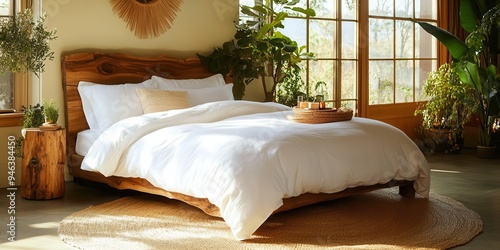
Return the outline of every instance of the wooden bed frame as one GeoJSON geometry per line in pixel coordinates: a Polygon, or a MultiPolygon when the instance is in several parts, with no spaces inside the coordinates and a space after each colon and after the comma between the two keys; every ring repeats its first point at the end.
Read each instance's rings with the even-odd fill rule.
{"type": "MultiPolygon", "coordinates": [[[[89,128],[83,111],[81,99],[77,89],[79,81],[85,81],[103,84],[138,83],[148,79],[153,75],[174,79],[192,79],[203,78],[213,75],[200,62],[197,58],[179,59],[166,56],[144,57],[118,53],[110,54],[91,52],[69,53],[63,54],[61,59],[62,67],[62,83],[65,105],[65,125],[67,132],[67,156],[69,172],[76,180],[81,179],[102,183],[121,190],[127,189],[165,196],[169,198],[180,200],[199,208],[209,215],[220,217],[219,209],[206,199],[196,198],[178,193],[172,192],[155,187],[145,179],[138,178],[106,177],[98,173],[80,169],[83,157],[75,152],[76,138],[78,133],[89,128]]],[[[391,181],[385,184],[379,184],[372,186],[362,186],[348,189],[338,193],[330,194],[305,194],[295,197],[283,199],[284,204],[275,213],[323,201],[331,200],[384,188],[399,186],[399,194],[406,197],[415,197],[415,192],[412,181],[391,181]]]]}

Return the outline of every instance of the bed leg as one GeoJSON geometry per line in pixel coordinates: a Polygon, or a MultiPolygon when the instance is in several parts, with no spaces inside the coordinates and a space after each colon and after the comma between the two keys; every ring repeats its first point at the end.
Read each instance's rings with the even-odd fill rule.
{"type": "Polygon", "coordinates": [[[412,181],[412,183],[405,185],[399,186],[399,194],[403,197],[414,198],[415,196],[415,190],[412,181]]]}

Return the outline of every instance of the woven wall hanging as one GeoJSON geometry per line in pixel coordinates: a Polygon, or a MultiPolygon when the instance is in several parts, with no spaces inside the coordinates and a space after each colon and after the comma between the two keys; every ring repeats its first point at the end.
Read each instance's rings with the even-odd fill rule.
{"type": "Polygon", "coordinates": [[[170,29],[178,11],[182,0],[109,0],[115,13],[127,23],[127,27],[139,38],[144,39],[157,37],[164,33],[169,29],[170,29]]]}

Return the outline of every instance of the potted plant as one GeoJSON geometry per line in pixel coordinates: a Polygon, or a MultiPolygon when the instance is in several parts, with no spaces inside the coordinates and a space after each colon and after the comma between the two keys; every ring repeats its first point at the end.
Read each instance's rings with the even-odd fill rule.
{"type": "Polygon", "coordinates": [[[18,72],[22,73],[31,72],[35,73],[37,76],[44,71],[44,60],[53,60],[55,53],[50,51],[49,41],[56,39],[56,30],[48,31],[43,24],[45,17],[41,17],[39,21],[35,21],[30,8],[22,12],[17,14],[10,18],[5,18],[0,21],[0,71],[3,72],[7,70],[14,72],[18,72]]]}
{"type": "Polygon", "coordinates": [[[421,141],[426,141],[426,146],[431,147],[424,149],[432,152],[437,151],[443,151],[446,153],[459,153],[463,146],[464,132],[464,127],[471,119],[472,115],[475,111],[476,105],[478,101],[475,97],[473,87],[462,83],[450,64],[446,63],[439,67],[436,71],[430,72],[423,89],[423,94],[428,97],[428,101],[419,105],[414,115],[422,115],[422,122],[418,129],[421,141]]]}
{"type": "Polygon", "coordinates": [[[34,106],[30,105],[27,107],[23,106],[22,108],[23,114],[24,112],[22,127],[22,136],[16,139],[15,157],[22,157],[22,144],[26,129],[35,128],[37,128],[43,125],[45,119],[44,118],[44,108],[41,104],[37,104],[34,106]]]}
{"type": "Polygon", "coordinates": [[[224,43],[221,47],[215,48],[211,55],[206,56],[198,55],[202,63],[212,72],[224,75],[232,74],[235,90],[235,98],[239,99],[243,96],[245,85],[260,77],[265,94],[265,101],[276,101],[276,90],[278,85],[288,79],[295,79],[299,76],[301,59],[313,57],[312,53],[305,52],[305,46],[299,47],[296,42],[278,30],[284,28],[283,22],[291,13],[311,16],[315,16],[315,10],[308,8],[306,9],[294,6],[299,2],[294,0],[273,0],[271,5],[271,0],[267,0],[263,3],[257,4],[253,7],[241,5],[242,13],[255,18],[255,20],[249,20],[241,24],[236,25],[237,30],[233,40],[224,43]],[[269,90],[267,81],[271,81],[269,90]]]}
{"type": "Polygon", "coordinates": [[[43,105],[44,109],[43,112],[45,120],[45,123],[42,124],[45,126],[56,126],[59,115],[59,107],[58,107],[53,99],[52,99],[48,102],[45,100],[43,100],[43,105]]]}
{"type": "Polygon", "coordinates": [[[479,100],[476,105],[476,114],[479,124],[479,134],[478,155],[488,157],[488,154],[482,154],[483,150],[492,151],[493,158],[495,154],[495,146],[491,142],[491,136],[495,119],[500,116],[500,79],[497,72],[497,61],[499,34],[498,29],[500,25],[500,1],[484,1],[480,4],[473,0],[462,0],[460,3],[460,17],[462,25],[466,31],[470,32],[464,42],[452,34],[440,28],[426,23],[418,22],[422,28],[434,36],[446,46],[453,58],[452,66],[459,76],[462,82],[473,87],[475,97],[479,100]]]}
{"type": "Polygon", "coordinates": [[[24,116],[23,119],[23,124],[22,126],[24,129],[29,128],[36,128],[40,126],[44,123],[44,106],[43,106],[39,104],[34,105],[36,106],[29,105],[29,107],[23,107],[24,116]]]}

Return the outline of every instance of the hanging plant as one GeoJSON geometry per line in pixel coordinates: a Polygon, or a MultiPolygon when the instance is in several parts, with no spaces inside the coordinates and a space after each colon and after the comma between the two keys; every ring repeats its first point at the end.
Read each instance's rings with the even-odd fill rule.
{"type": "Polygon", "coordinates": [[[56,30],[49,31],[44,26],[45,16],[42,16],[39,21],[35,21],[31,9],[28,8],[23,12],[18,13],[12,17],[0,20],[0,72],[10,71],[15,72],[32,72],[37,75],[45,71],[45,60],[54,60],[54,52],[51,52],[48,42],[57,39],[56,30]]]}

